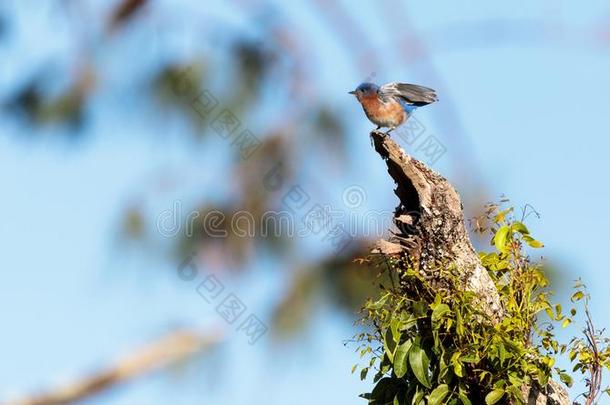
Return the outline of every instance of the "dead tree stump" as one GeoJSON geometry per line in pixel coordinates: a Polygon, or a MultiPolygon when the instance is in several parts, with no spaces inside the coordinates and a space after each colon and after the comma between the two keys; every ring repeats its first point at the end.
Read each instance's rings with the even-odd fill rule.
{"type": "MultiPolygon", "coordinates": [[[[492,280],[473,247],[466,229],[461,198],[453,186],[442,176],[420,161],[406,154],[390,136],[378,131],[373,131],[371,135],[375,149],[385,161],[390,175],[396,184],[395,194],[400,199],[393,218],[396,229],[388,240],[379,240],[374,246],[372,253],[392,256],[406,254],[411,257],[413,262],[426,276],[434,277],[438,274],[428,274],[441,264],[452,264],[458,269],[464,288],[475,293],[480,298],[481,310],[496,321],[500,321],[504,314],[500,297],[492,280]]],[[[543,391],[524,386],[523,391],[529,405],[571,405],[566,390],[558,383],[551,381],[543,391]]]]}

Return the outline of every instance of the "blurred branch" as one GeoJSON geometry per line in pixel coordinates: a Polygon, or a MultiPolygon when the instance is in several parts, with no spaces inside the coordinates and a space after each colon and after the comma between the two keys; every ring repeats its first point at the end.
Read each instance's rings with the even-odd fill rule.
{"type": "Polygon", "coordinates": [[[222,334],[218,332],[203,334],[190,330],[180,330],[172,333],[157,341],[144,346],[136,350],[131,354],[126,356],[108,368],[45,393],[36,394],[28,398],[8,402],[3,405],[51,405],[70,404],[87,398],[100,392],[163,368],[192,356],[201,351],[220,342],[222,338],[222,334]]]}
{"type": "Polygon", "coordinates": [[[113,11],[109,21],[108,26],[109,30],[113,30],[123,25],[130,19],[140,10],[148,4],[148,0],[122,0],[116,7],[113,11]]]}

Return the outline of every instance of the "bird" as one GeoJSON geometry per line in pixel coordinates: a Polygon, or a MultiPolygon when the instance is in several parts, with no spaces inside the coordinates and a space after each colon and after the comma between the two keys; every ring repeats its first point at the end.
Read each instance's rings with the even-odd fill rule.
{"type": "Polygon", "coordinates": [[[366,82],[361,84],[354,90],[348,93],[353,94],[362,106],[367,118],[377,126],[376,130],[383,128],[387,128],[386,135],[407,121],[414,111],[419,107],[427,105],[439,100],[434,89],[414,84],[392,82],[379,86],[373,83],[366,82]]]}

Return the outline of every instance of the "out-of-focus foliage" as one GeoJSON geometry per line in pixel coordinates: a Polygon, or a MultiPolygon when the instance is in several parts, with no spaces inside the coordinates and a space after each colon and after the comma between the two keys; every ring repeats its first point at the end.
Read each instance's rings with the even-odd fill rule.
{"type": "MultiPolygon", "coordinates": [[[[345,112],[318,79],[319,66],[315,65],[316,44],[294,26],[281,8],[267,5],[259,8],[237,2],[232,5],[248,22],[246,27],[204,16],[181,34],[168,31],[164,23],[173,19],[164,15],[157,3],[146,0],[117,0],[102,11],[89,3],[60,0],[56,2],[54,13],[64,19],[58,22],[72,31],[64,52],[33,67],[1,101],[3,111],[26,125],[31,136],[59,127],[72,139],[82,138],[90,124],[105,121],[98,108],[111,97],[127,95],[125,106],[135,105],[159,113],[146,115],[146,119],[176,129],[186,145],[217,149],[218,162],[200,167],[194,172],[214,172],[216,183],[192,193],[198,196],[185,203],[185,211],[199,215],[190,228],[191,217],[181,218],[184,231],[172,238],[161,238],[154,222],[159,212],[147,208],[170,198],[171,191],[145,195],[130,195],[118,222],[122,246],[143,249],[178,263],[193,252],[222,258],[222,271],[246,271],[262,259],[274,261],[287,273],[286,292],[269,313],[275,314],[279,332],[295,333],[306,327],[307,322],[292,322],[289,328],[283,319],[299,319],[293,315],[317,300],[328,303],[328,308],[353,315],[362,300],[373,293],[373,274],[369,277],[351,261],[353,256],[365,256],[369,241],[355,235],[352,246],[338,255],[329,249],[322,254],[298,255],[296,238],[267,229],[260,219],[265,212],[283,210],[282,199],[289,186],[305,184],[312,179],[312,165],[321,177],[333,172],[343,176],[359,157],[347,153],[351,136],[345,112]],[[262,143],[256,153],[244,160],[232,139],[221,138],[211,125],[222,110],[229,110],[240,123],[240,129],[251,130],[262,143]],[[262,227],[251,238],[235,235],[228,221],[242,211],[250,212],[262,227]],[[219,230],[226,231],[226,237],[212,237],[202,224],[202,219],[211,213],[223,215],[219,230]],[[198,44],[182,54],[163,40],[180,34],[198,44]],[[206,90],[218,106],[208,114],[199,112],[194,100],[206,90]],[[283,181],[283,187],[274,189],[265,186],[265,178],[273,169],[283,181]],[[143,38],[130,53],[121,47],[135,38],[143,38]],[[151,58],[146,47],[153,48],[158,54],[151,58]],[[97,24],[89,23],[89,11],[97,24]]],[[[369,62],[377,60],[373,51],[360,52],[358,38],[367,39],[361,27],[335,4],[329,8],[314,1],[312,10],[328,20],[330,33],[344,41],[348,58],[368,62],[352,64],[360,76],[381,77],[381,68],[369,62]]],[[[163,173],[134,188],[147,190],[159,182],[176,183],[194,173],[179,173],[167,181],[163,173]]],[[[408,67],[413,61],[410,48],[400,53],[408,67]]],[[[122,113],[120,108],[110,108],[110,115],[122,113]]],[[[351,101],[345,91],[341,93],[347,103],[351,101]]],[[[4,24],[0,15],[0,38],[4,24]]]]}
{"type": "MultiPolygon", "coordinates": [[[[524,385],[545,386],[554,372],[566,384],[571,385],[572,379],[566,371],[555,367],[556,357],[567,352],[569,345],[558,343],[553,330],[555,325],[569,326],[576,312],[573,308],[567,316],[560,305],[551,304],[547,279],[539,263],[532,262],[524,247],[539,248],[543,245],[532,237],[524,223],[514,218],[511,209],[501,210],[495,205],[489,205],[483,230],[492,235],[491,241],[495,252],[480,253],[481,260],[496,285],[506,315],[498,322],[481,309],[477,296],[460,288],[459,272],[450,266],[438,268],[449,284],[439,285],[408,264],[406,259],[392,258],[385,270],[396,279],[392,286],[382,289],[380,297],[366,302],[364,321],[374,327],[374,333],[363,333],[357,337],[362,343],[360,355],[371,357],[369,364],[360,371],[363,379],[371,369],[375,370],[375,389],[364,396],[372,404],[465,404],[524,403],[522,389],[524,385]]],[[[595,356],[593,347],[576,338],[572,343],[571,359],[580,357],[576,369],[590,370],[593,364],[607,365],[607,353],[595,356]]],[[[576,292],[576,299],[584,293],[576,292]]]]}
{"type": "Polygon", "coordinates": [[[71,85],[58,94],[51,94],[42,86],[46,79],[42,76],[34,78],[21,89],[5,104],[5,108],[13,113],[21,115],[25,120],[37,125],[54,124],[67,124],[75,131],[82,127],[84,116],[84,110],[87,99],[93,89],[95,82],[94,73],[88,66],[78,71],[71,85]]]}
{"type": "Polygon", "coordinates": [[[385,276],[375,271],[374,263],[367,261],[354,260],[354,257],[363,257],[368,255],[369,246],[366,240],[356,241],[351,248],[346,250],[339,255],[330,258],[317,264],[313,267],[299,270],[274,311],[274,323],[277,327],[277,333],[291,335],[299,331],[315,311],[316,303],[325,302],[345,311],[350,314],[366,299],[375,291],[375,282],[383,282],[385,276]]]}

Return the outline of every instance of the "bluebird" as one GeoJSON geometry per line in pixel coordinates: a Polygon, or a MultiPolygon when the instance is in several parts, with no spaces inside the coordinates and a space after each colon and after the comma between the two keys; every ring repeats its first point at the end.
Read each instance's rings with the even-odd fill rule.
{"type": "Polygon", "coordinates": [[[354,95],[361,104],[368,119],[372,122],[377,125],[377,130],[383,127],[388,129],[386,134],[388,134],[396,128],[408,120],[411,115],[418,107],[433,103],[438,100],[435,90],[418,85],[392,82],[381,86],[371,83],[362,83],[354,91],[348,92],[354,95]]]}

